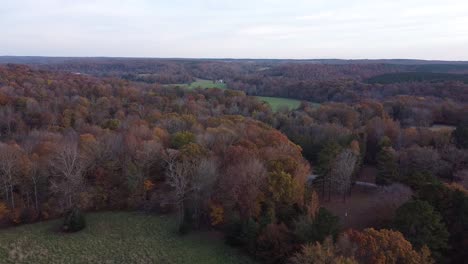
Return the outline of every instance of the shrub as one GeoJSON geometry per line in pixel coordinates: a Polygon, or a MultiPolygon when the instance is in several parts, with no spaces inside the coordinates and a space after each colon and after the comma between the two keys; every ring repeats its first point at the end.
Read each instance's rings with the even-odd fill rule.
{"type": "Polygon", "coordinates": [[[84,215],[79,208],[75,207],[72,209],[66,214],[62,228],[63,232],[77,232],[85,228],[86,226],[85,216],[84,215]]]}

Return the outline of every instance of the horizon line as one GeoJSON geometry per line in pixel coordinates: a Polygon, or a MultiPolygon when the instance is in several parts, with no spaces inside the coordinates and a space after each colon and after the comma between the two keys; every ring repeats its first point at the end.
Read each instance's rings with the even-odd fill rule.
{"type": "Polygon", "coordinates": [[[264,58],[242,57],[235,58],[233,57],[155,57],[147,56],[149,57],[135,56],[67,56],[59,55],[61,56],[50,55],[0,55],[0,58],[12,57],[19,58],[54,58],[59,59],[63,58],[82,59],[89,59],[93,58],[106,59],[153,59],[176,60],[278,60],[301,61],[331,61],[335,60],[340,61],[417,61],[440,62],[459,62],[468,63],[468,60],[455,60],[433,59],[409,58],[351,58],[306,58],[302,59],[294,58],[264,58]]]}

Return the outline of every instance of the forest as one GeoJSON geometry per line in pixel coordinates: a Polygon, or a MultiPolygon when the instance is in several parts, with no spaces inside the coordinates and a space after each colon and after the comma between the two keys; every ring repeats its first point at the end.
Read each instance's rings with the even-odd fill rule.
{"type": "Polygon", "coordinates": [[[468,85],[468,64],[438,62],[392,61],[203,60],[80,58],[4,58],[0,61],[0,108],[0,226],[5,228],[64,217],[71,219],[64,231],[75,231],[74,216],[103,211],[138,211],[152,214],[177,216],[177,228],[181,236],[200,230],[213,230],[223,235],[226,244],[239,249],[259,263],[370,263],[462,263],[468,259],[468,85]],[[281,108],[277,110],[255,96],[277,97],[302,100],[298,109],[281,108]],[[371,214],[356,215],[336,209],[343,207],[363,207],[356,198],[362,196],[373,205],[371,214]],[[182,86],[201,79],[224,83],[227,89],[201,87],[192,89],[182,86]],[[370,177],[363,177],[365,171],[371,171],[370,177]]]}

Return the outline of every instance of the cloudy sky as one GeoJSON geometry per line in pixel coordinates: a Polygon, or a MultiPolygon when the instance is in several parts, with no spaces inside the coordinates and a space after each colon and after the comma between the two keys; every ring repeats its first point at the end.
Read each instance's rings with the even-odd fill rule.
{"type": "Polygon", "coordinates": [[[71,0],[0,0],[0,55],[86,56],[157,57],[249,58],[342,58],[346,59],[369,58],[405,58],[459,60],[468,60],[468,0],[267,0],[71,0]]]}

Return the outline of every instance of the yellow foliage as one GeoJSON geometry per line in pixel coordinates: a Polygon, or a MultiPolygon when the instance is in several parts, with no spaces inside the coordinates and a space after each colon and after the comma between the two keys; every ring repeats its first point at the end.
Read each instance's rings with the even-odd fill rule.
{"type": "Polygon", "coordinates": [[[169,134],[165,129],[158,127],[157,127],[153,129],[153,132],[154,136],[164,143],[167,143],[169,139],[169,134]]]}
{"type": "Polygon", "coordinates": [[[221,224],[224,220],[224,209],[222,206],[214,204],[212,204],[210,205],[211,213],[210,211],[211,223],[214,226],[221,224]]]}

